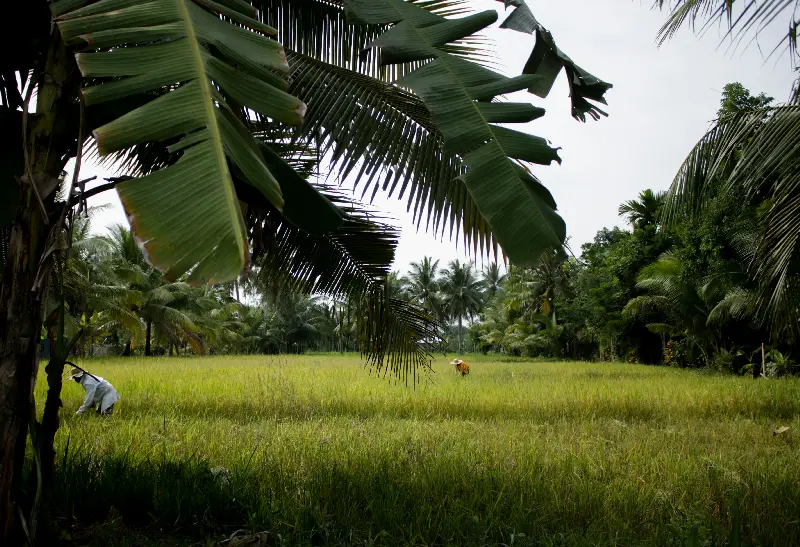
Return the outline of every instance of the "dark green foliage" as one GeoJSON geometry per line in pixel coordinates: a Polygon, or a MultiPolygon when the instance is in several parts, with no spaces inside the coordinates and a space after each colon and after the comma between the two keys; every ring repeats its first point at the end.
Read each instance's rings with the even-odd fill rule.
{"type": "Polygon", "coordinates": [[[770,106],[774,99],[761,93],[757,96],[753,96],[749,90],[744,87],[741,83],[735,82],[726,85],[723,89],[722,98],[720,102],[720,108],[717,113],[717,118],[722,119],[746,113],[750,113],[770,106]]]}
{"type": "Polygon", "coordinates": [[[632,230],[602,229],[593,242],[583,245],[581,255],[554,269],[546,253],[537,268],[512,271],[504,293],[483,313],[483,323],[472,329],[482,349],[529,355],[627,361],[680,366],[707,366],[721,371],[741,373],[764,342],[774,353],[772,369],[778,375],[792,370],[797,356],[797,269],[794,216],[794,153],[791,143],[775,141],[781,153],[769,151],[766,141],[755,145],[773,123],[787,133],[797,113],[767,108],[772,99],[762,94],[755,96],[736,82],[725,87],[717,125],[695,149],[682,168],[669,195],[647,189],[618,208],[632,230]],[[750,164],[749,182],[733,183],[744,162],[750,164]],[[777,216],[781,206],[787,214],[777,216]],[[762,158],[769,164],[759,167],[762,158]]]}

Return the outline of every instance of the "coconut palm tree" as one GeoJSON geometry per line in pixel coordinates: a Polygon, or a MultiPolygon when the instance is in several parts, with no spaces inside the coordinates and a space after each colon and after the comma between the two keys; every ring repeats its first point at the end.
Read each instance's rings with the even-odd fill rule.
{"type": "Polygon", "coordinates": [[[679,223],[683,215],[699,215],[720,196],[728,196],[745,206],[757,207],[758,215],[754,222],[741,223],[739,232],[731,236],[738,243],[741,262],[747,265],[751,281],[755,283],[758,296],[757,315],[771,327],[774,338],[782,332],[800,333],[798,287],[800,283],[800,269],[797,258],[800,254],[800,243],[795,236],[800,229],[800,212],[795,205],[800,197],[800,169],[794,159],[800,147],[800,106],[784,105],[756,109],[720,119],[690,153],[673,182],[665,211],[667,222],[679,223]]]}
{"type": "Polygon", "coordinates": [[[653,226],[658,223],[660,215],[666,196],[666,192],[654,192],[650,189],[646,189],[641,192],[636,200],[629,200],[620,205],[618,211],[619,215],[625,217],[631,226],[635,229],[643,229],[648,226],[653,226]]]}
{"type": "MultiPolygon", "coordinates": [[[[145,327],[143,332],[144,352],[146,356],[152,355],[152,343],[159,335],[172,343],[182,341],[191,345],[197,353],[203,353],[203,344],[197,333],[197,327],[189,310],[193,305],[196,309],[201,306],[192,295],[198,296],[189,284],[182,282],[168,283],[161,272],[148,265],[141,250],[135,240],[133,233],[124,226],[116,225],[110,231],[108,242],[112,250],[110,258],[116,277],[127,286],[128,292],[127,304],[132,312],[138,315],[145,327]]],[[[140,332],[130,331],[127,336],[124,354],[130,355],[132,340],[139,338],[140,332]]],[[[210,312],[210,307],[202,311],[210,312]]]]}
{"type": "Polygon", "coordinates": [[[409,282],[407,278],[401,275],[397,272],[391,272],[387,277],[385,283],[385,291],[387,298],[402,300],[409,300],[408,287],[409,282]]]}
{"type": "Polygon", "coordinates": [[[463,353],[463,319],[476,316],[480,311],[484,303],[483,292],[484,286],[482,281],[478,279],[471,264],[454,260],[449,263],[448,268],[442,270],[440,282],[444,310],[447,318],[458,321],[458,350],[459,354],[463,353]]]}
{"type": "Polygon", "coordinates": [[[709,299],[709,293],[704,290],[704,279],[695,279],[687,278],[683,271],[684,266],[679,256],[671,252],[667,252],[656,262],[644,268],[640,273],[637,287],[646,293],[631,299],[622,311],[635,317],[650,312],[656,312],[658,320],[647,326],[655,333],[667,332],[674,335],[683,335],[692,346],[700,351],[705,362],[709,363],[712,355],[719,348],[719,330],[709,318],[717,302],[709,299]]]}
{"type": "MultiPolygon", "coordinates": [[[[797,80],[788,104],[769,107],[771,99],[762,95],[736,105],[728,115],[721,115],[690,153],[675,178],[665,212],[668,220],[675,221],[684,213],[702,214],[702,207],[721,193],[728,193],[744,204],[761,205],[759,226],[752,232],[756,241],[745,260],[750,266],[751,279],[758,282],[758,316],[769,324],[775,339],[783,332],[800,333],[799,300],[800,270],[797,265],[800,248],[796,235],[800,227],[800,211],[796,205],[800,196],[800,166],[795,160],[800,144],[800,98],[797,80]]],[[[667,42],[682,26],[689,25],[703,32],[718,22],[728,25],[726,37],[736,47],[749,45],[765,29],[775,22],[788,19],[787,30],[782,39],[769,51],[769,55],[789,51],[793,67],[797,69],[797,4],[787,1],[755,0],[741,3],[722,0],[658,0],[657,7],[670,10],[670,15],[659,34],[659,42],[667,42]]]]}
{"type": "Polygon", "coordinates": [[[410,271],[408,275],[407,292],[410,299],[418,305],[426,309],[438,318],[442,318],[442,304],[439,293],[440,285],[438,276],[439,272],[439,260],[434,260],[433,258],[425,256],[420,262],[412,262],[410,266],[410,271]]]}
{"type": "MultiPolygon", "coordinates": [[[[141,327],[138,316],[126,305],[133,295],[116,277],[110,262],[114,250],[107,238],[91,235],[89,231],[90,225],[90,217],[83,217],[74,220],[71,248],[60,283],[55,283],[56,294],[51,297],[54,303],[63,301],[69,313],[65,316],[71,323],[69,330],[73,334],[79,330],[83,331],[78,349],[85,357],[87,340],[90,352],[96,338],[102,334],[110,323],[118,324],[122,328],[137,332],[141,327]]],[[[49,314],[48,319],[50,332],[57,321],[55,314],[49,314]]]]}
{"type": "Polygon", "coordinates": [[[502,274],[499,266],[496,262],[492,262],[483,272],[483,281],[486,293],[486,300],[490,302],[502,288],[507,278],[507,274],[502,274]]]}

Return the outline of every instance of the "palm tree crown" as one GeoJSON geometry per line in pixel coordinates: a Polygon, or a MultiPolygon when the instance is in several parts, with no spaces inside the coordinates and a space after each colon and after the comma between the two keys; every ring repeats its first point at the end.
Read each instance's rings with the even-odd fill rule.
{"type": "Polygon", "coordinates": [[[477,278],[471,263],[461,263],[458,259],[450,262],[447,269],[442,270],[441,285],[441,290],[443,297],[444,310],[448,318],[458,321],[458,352],[463,353],[462,335],[463,319],[473,317],[478,314],[483,304],[483,281],[477,278]]]}
{"type": "Polygon", "coordinates": [[[486,299],[489,300],[493,299],[503,286],[507,278],[507,274],[502,274],[499,266],[496,262],[492,262],[483,272],[483,281],[486,292],[486,299]]]}
{"type": "Polygon", "coordinates": [[[640,192],[638,199],[624,202],[619,208],[618,212],[620,216],[626,217],[631,226],[635,229],[643,229],[648,226],[653,226],[657,224],[666,198],[666,192],[653,192],[650,188],[640,192]]]}
{"type": "Polygon", "coordinates": [[[407,290],[408,295],[411,301],[431,312],[435,317],[442,318],[442,303],[439,296],[440,284],[437,277],[439,273],[439,260],[434,260],[430,257],[424,256],[421,262],[415,262],[411,264],[408,277],[407,290]]]}

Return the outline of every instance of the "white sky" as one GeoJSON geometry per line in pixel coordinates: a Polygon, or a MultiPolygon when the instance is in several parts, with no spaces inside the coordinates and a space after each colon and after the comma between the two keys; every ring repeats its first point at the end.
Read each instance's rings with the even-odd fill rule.
{"type": "MultiPolygon", "coordinates": [[[[756,94],[763,91],[781,101],[787,100],[793,80],[788,57],[766,60],[757,46],[732,56],[719,46],[721,34],[715,30],[699,40],[686,29],[659,50],[654,40],[666,14],[650,10],[651,0],[563,0],[553,1],[527,0],[538,20],[551,31],[560,48],[584,69],[615,86],[607,95],[609,118],[584,124],[571,119],[567,82],[563,73],[546,101],[527,94],[527,100],[547,108],[547,116],[529,124],[526,131],[546,138],[561,149],[563,164],[536,168],[535,173],[551,191],[566,222],[571,246],[576,253],[600,228],[623,224],[616,214],[619,203],[634,198],[642,189],[666,190],[688,151],[706,131],[717,110],[723,85],[737,80],[756,94]]],[[[378,197],[373,205],[391,215],[403,230],[394,268],[405,271],[409,263],[429,254],[445,262],[465,256],[454,242],[438,240],[414,227],[403,203],[378,197]]],[[[514,31],[492,31],[505,74],[519,75],[533,47],[534,38],[514,31]]],[[[115,192],[108,192],[90,200],[90,205],[111,204],[94,218],[94,231],[103,232],[106,225],[126,221],[115,192]]],[[[761,47],[768,52],[775,46],[783,27],[777,27],[774,33],[761,36],[761,47]]],[[[92,165],[84,165],[81,177],[113,175],[92,165]]],[[[502,5],[492,0],[475,0],[476,8],[500,10],[503,21],[502,5]]]]}

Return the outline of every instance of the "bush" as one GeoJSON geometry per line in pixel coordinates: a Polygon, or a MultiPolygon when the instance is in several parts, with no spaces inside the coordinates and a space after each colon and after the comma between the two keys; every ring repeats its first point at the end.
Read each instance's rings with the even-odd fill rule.
{"type": "Polygon", "coordinates": [[[735,355],[726,349],[720,349],[711,359],[709,367],[715,370],[729,372],[733,371],[734,366],[735,355]]]}

